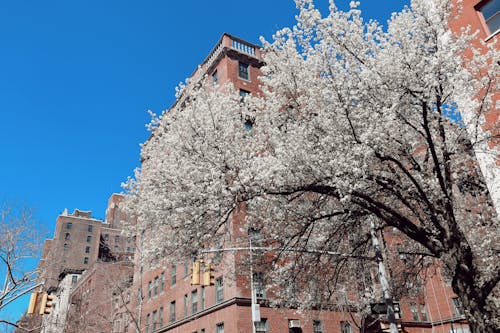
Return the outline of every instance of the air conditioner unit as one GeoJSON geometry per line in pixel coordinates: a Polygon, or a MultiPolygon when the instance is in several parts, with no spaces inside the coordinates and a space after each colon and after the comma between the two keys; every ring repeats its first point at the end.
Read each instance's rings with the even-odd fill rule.
{"type": "Polygon", "coordinates": [[[298,328],[302,327],[300,325],[300,320],[289,320],[289,328],[298,328]]]}

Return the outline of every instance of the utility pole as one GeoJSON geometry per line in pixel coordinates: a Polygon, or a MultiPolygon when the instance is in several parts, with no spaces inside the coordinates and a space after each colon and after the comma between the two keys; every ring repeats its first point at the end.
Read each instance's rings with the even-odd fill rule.
{"type": "Polygon", "coordinates": [[[398,333],[398,330],[395,318],[394,306],[385,268],[385,267],[378,237],[377,237],[374,219],[370,217],[370,228],[372,243],[374,249],[375,255],[375,259],[378,265],[378,272],[379,278],[382,288],[384,299],[387,309],[387,318],[389,322],[390,328],[390,333],[398,333]]]}
{"type": "MultiPolygon", "coordinates": [[[[251,236],[249,236],[249,246],[250,268],[250,279],[251,301],[251,308],[252,314],[251,318],[252,332],[256,333],[255,322],[257,320],[256,316],[256,312],[259,311],[260,312],[260,309],[257,310],[257,306],[255,290],[254,291],[253,270],[253,258],[252,243],[251,236]]],[[[259,312],[259,318],[260,314],[259,312]]]]}

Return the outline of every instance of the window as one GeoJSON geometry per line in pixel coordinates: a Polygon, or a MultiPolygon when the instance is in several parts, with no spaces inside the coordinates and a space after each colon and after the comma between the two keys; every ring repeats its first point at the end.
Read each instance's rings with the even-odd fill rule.
{"type": "Polygon", "coordinates": [[[200,331],[200,333],[205,333],[205,329],[203,327],[200,331]]]}
{"type": "Polygon", "coordinates": [[[256,333],[263,333],[268,332],[269,328],[268,326],[268,322],[266,318],[261,318],[261,320],[257,322],[254,322],[255,328],[256,333]]]}
{"type": "Polygon", "coordinates": [[[216,333],[224,333],[224,323],[220,323],[216,325],[216,333]]]}
{"type": "Polygon", "coordinates": [[[120,236],[119,235],[115,235],[115,243],[119,243],[120,241],[120,236]]]}
{"type": "Polygon", "coordinates": [[[184,277],[187,277],[189,274],[189,265],[188,261],[185,261],[184,264],[184,277]]]}
{"type": "Polygon", "coordinates": [[[160,292],[163,292],[164,290],[164,273],[163,271],[160,275],[160,292]]]}
{"type": "Polygon", "coordinates": [[[72,229],[72,223],[70,222],[66,224],[66,228],[68,229],[72,229]]]}
{"type": "Polygon", "coordinates": [[[152,316],[152,331],[156,330],[157,326],[157,311],[155,311],[157,310],[153,311],[152,316]]]}
{"type": "Polygon", "coordinates": [[[159,317],[158,324],[159,322],[159,327],[162,327],[163,325],[163,309],[164,311],[163,307],[160,307],[159,312],[159,317]]]}
{"type": "Polygon", "coordinates": [[[350,323],[348,322],[341,322],[341,333],[353,333],[352,327],[350,323]]]}
{"type": "Polygon", "coordinates": [[[213,72],[212,77],[212,81],[214,85],[218,83],[218,74],[217,70],[213,72]]]}
{"type": "Polygon", "coordinates": [[[322,321],[318,320],[314,320],[313,323],[313,332],[316,333],[322,333],[324,332],[323,323],[322,321]]]}
{"type": "Polygon", "coordinates": [[[85,251],[85,253],[90,253],[90,246],[86,246],[85,251]]]}
{"type": "Polygon", "coordinates": [[[198,309],[197,310],[198,299],[197,290],[193,290],[191,294],[191,310],[192,314],[193,314],[197,313],[198,309]]]}
{"type": "Polygon", "coordinates": [[[262,246],[262,239],[261,230],[253,228],[249,228],[248,231],[248,237],[252,244],[252,246],[256,246],[258,247],[262,246]]]}
{"type": "Polygon", "coordinates": [[[65,236],[65,240],[70,240],[70,233],[66,233],[65,236]]]}
{"type": "Polygon", "coordinates": [[[266,298],[266,293],[264,279],[264,274],[261,272],[255,272],[257,273],[253,273],[253,279],[254,291],[257,299],[258,298],[262,299],[266,298]]]}
{"type": "Polygon", "coordinates": [[[105,234],[104,236],[104,240],[107,241],[109,240],[109,234],[105,234]]]}
{"type": "Polygon", "coordinates": [[[89,258],[88,257],[84,257],[84,264],[88,264],[89,258]]]}
{"type": "Polygon", "coordinates": [[[469,329],[466,327],[457,327],[459,328],[454,328],[450,329],[450,333],[470,333],[469,329]]]}
{"type": "Polygon", "coordinates": [[[66,243],[64,243],[64,251],[68,251],[69,249],[69,245],[66,243]]]}
{"type": "Polygon", "coordinates": [[[453,298],[452,297],[452,302],[453,306],[456,316],[461,316],[465,315],[464,309],[462,304],[459,298],[457,297],[453,298]]]}
{"type": "Polygon", "coordinates": [[[215,298],[216,303],[219,303],[224,299],[223,294],[223,279],[222,277],[215,279],[215,294],[216,300],[215,298]]]}
{"type": "Polygon", "coordinates": [[[187,317],[188,313],[188,296],[186,293],[183,298],[183,308],[184,312],[183,310],[184,317],[187,317]]]}
{"type": "Polygon", "coordinates": [[[420,319],[418,311],[417,304],[415,303],[411,303],[410,306],[410,310],[412,314],[412,317],[413,321],[420,321],[420,319]]]}
{"type": "Polygon", "coordinates": [[[155,277],[154,282],[154,287],[153,285],[154,290],[154,294],[155,296],[158,295],[158,286],[159,278],[157,277],[155,277]]]}
{"type": "Polygon", "coordinates": [[[92,232],[93,228],[93,226],[92,225],[88,225],[88,232],[92,232]]]}
{"type": "Polygon", "coordinates": [[[420,310],[422,317],[422,321],[428,321],[428,317],[425,304],[420,304],[420,310]]]}
{"type": "Polygon", "coordinates": [[[150,331],[150,314],[147,314],[146,319],[146,324],[145,322],[146,329],[146,333],[149,333],[150,331]]]}
{"type": "Polygon", "coordinates": [[[205,308],[205,288],[206,287],[202,286],[200,292],[201,290],[200,301],[200,310],[204,310],[205,308]]]}
{"type": "Polygon", "coordinates": [[[149,281],[148,284],[148,299],[150,299],[152,295],[152,281],[149,281]]]}
{"type": "Polygon", "coordinates": [[[176,317],[175,310],[175,301],[172,301],[170,304],[170,317],[169,319],[170,323],[174,322],[176,317]]]}
{"type": "Polygon", "coordinates": [[[246,119],[243,125],[243,126],[245,130],[245,131],[250,132],[253,130],[253,121],[250,119],[246,119]]]}
{"type": "Polygon", "coordinates": [[[238,67],[238,76],[243,79],[248,80],[249,80],[249,65],[241,62],[239,62],[238,67]]]}
{"type": "Polygon", "coordinates": [[[92,239],[92,236],[87,236],[87,242],[90,243],[92,239]]]}
{"type": "Polygon", "coordinates": [[[172,286],[176,284],[176,265],[172,265],[171,268],[171,284],[172,286]]]}
{"type": "Polygon", "coordinates": [[[240,89],[239,92],[240,97],[240,101],[244,101],[245,97],[251,94],[250,93],[250,92],[246,90],[242,89],[240,89]]]}
{"type": "Polygon", "coordinates": [[[72,283],[71,281],[72,285],[75,285],[77,283],[78,279],[79,278],[75,275],[73,275],[72,278],[72,283]]]}
{"type": "Polygon", "coordinates": [[[486,1],[481,5],[477,8],[481,13],[489,30],[489,34],[495,34],[500,28],[500,0],[489,0],[491,1],[486,1]]]}

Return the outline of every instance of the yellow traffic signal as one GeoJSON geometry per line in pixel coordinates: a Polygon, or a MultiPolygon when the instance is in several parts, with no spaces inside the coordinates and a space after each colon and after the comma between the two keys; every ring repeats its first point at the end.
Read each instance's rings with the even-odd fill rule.
{"type": "Polygon", "coordinates": [[[51,309],[53,306],[53,304],[54,296],[44,293],[42,297],[39,314],[43,315],[44,314],[49,314],[51,313],[51,309]]]}
{"type": "Polygon", "coordinates": [[[33,292],[31,295],[29,304],[27,313],[29,314],[33,314],[35,311],[37,305],[37,301],[39,292],[33,292]]]}
{"type": "Polygon", "coordinates": [[[207,263],[206,265],[205,263],[205,268],[203,274],[203,278],[202,285],[205,286],[210,286],[215,285],[215,280],[214,271],[213,267],[211,263],[207,263]]]}
{"type": "Polygon", "coordinates": [[[191,285],[199,285],[200,283],[200,272],[202,260],[195,260],[193,263],[192,270],[191,285]]]}

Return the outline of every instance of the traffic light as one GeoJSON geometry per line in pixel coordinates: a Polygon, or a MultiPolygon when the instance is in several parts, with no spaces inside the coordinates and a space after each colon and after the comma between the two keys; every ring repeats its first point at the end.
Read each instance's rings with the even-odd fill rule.
{"type": "Polygon", "coordinates": [[[29,304],[27,313],[29,314],[33,314],[35,311],[37,304],[37,303],[39,292],[33,292],[31,295],[29,304]]]}
{"type": "Polygon", "coordinates": [[[214,272],[214,271],[213,267],[211,263],[206,263],[205,266],[203,274],[203,278],[202,285],[205,286],[210,286],[215,285],[214,272]]]}
{"type": "Polygon", "coordinates": [[[53,304],[54,296],[44,293],[42,297],[39,314],[43,315],[44,314],[49,314],[51,313],[51,309],[53,306],[53,304]]]}
{"type": "Polygon", "coordinates": [[[192,268],[191,285],[199,285],[200,283],[200,273],[202,260],[195,260],[193,263],[192,268]]]}

